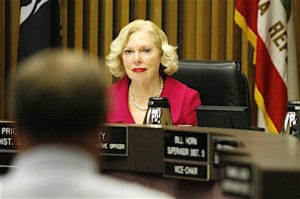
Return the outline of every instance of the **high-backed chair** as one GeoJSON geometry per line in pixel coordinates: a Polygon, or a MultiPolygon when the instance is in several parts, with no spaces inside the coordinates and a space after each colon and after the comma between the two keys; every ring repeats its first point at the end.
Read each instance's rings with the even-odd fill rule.
{"type": "Polygon", "coordinates": [[[184,60],[180,60],[179,65],[179,70],[172,76],[176,79],[184,83],[190,87],[198,91],[201,99],[202,105],[223,106],[242,106],[247,107],[249,127],[251,126],[251,109],[250,104],[249,91],[247,79],[241,70],[241,66],[240,62],[234,61],[212,61],[184,60]]]}

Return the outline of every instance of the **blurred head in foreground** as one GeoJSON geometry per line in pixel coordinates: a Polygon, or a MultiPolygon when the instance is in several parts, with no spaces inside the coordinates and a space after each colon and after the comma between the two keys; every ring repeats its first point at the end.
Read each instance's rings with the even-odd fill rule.
{"type": "Polygon", "coordinates": [[[101,124],[105,119],[105,87],[103,73],[97,59],[87,55],[80,55],[71,50],[46,50],[33,56],[21,63],[18,67],[14,88],[11,97],[11,109],[13,113],[22,142],[22,148],[26,148],[45,143],[62,143],[74,145],[80,145],[84,147],[96,148],[94,143],[99,128],[101,124]]]}

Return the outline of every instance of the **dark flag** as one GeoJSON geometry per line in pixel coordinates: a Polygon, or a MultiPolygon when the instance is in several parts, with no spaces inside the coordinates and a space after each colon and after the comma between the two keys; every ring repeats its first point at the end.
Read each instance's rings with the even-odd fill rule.
{"type": "Polygon", "coordinates": [[[60,15],[59,0],[21,0],[20,15],[20,25],[19,38],[18,57],[18,61],[20,61],[26,57],[40,50],[47,48],[54,47],[58,47],[62,46],[61,37],[60,15]]]}

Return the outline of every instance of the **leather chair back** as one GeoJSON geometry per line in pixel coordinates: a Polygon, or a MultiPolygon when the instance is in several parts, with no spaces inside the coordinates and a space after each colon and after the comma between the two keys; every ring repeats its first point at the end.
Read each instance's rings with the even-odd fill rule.
{"type": "Polygon", "coordinates": [[[250,125],[251,123],[251,111],[249,93],[248,83],[247,79],[241,70],[241,66],[240,62],[232,61],[210,61],[188,60],[180,60],[179,65],[179,70],[172,76],[176,79],[184,83],[190,87],[198,91],[201,99],[202,105],[223,106],[244,106],[248,108],[248,114],[250,125]]]}

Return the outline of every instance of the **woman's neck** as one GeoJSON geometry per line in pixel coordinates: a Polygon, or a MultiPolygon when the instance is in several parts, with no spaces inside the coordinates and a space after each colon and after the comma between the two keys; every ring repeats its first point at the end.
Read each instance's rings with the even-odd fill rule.
{"type": "Polygon", "coordinates": [[[157,96],[160,92],[162,86],[161,83],[160,77],[157,78],[150,82],[142,82],[132,81],[131,84],[131,90],[136,102],[137,103],[143,106],[145,105],[147,106],[148,101],[150,97],[157,96]]]}
{"type": "Polygon", "coordinates": [[[133,81],[130,86],[129,89],[128,101],[129,105],[129,109],[134,120],[136,124],[142,124],[146,113],[149,98],[153,96],[160,96],[161,93],[163,88],[163,82],[162,78],[159,78],[159,79],[147,84],[141,84],[139,81],[138,83],[133,81]]]}

